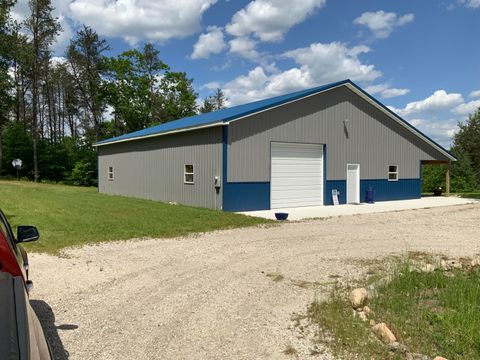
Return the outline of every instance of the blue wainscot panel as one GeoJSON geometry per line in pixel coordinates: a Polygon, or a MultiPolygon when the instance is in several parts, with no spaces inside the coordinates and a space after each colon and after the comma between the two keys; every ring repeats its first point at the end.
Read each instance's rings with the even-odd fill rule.
{"type": "MultiPolygon", "coordinates": [[[[377,201],[402,200],[420,198],[421,194],[422,184],[421,179],[401,179],[398,181],[390,181],[383,179],[378,179],[374,180],[360,180],[360,198],[361,202],[366,202],[366,193],[371,187],[374,191],[374,200],[377,201]]],[[[324,205],[333,205],[332,190],[335,189],[339,191],[339,204],[346,204],[346,180],[328,180],[326,183],[326,197],[324,201],[324,205]]]]}
{"type": "Polygon", "coordinates": [[[383,180],[361,180],[361,201],[366,202],[366,192],[371,187],[374,191],[374,200],[377,201],[400,200],[421,198],[422,183],[421,179],[401,179],[397,181],[390,181],[381,179],[383,180]]]}
{"type": "Polygon", "coordinates": [[[345,204],[346,202],[346,181],[344,180],[327,180],[325,186],[326,190],[325,192],[324,205],[333,205],[332,190],[336,189],[339,193],[338,196],[340,205],[341,204],[345,204]]]}
{"type": "Polygon", "coordinates": [[[224,183],[223,196],[223,211],[242,211],[265,210],[270,209],[270,182],[235,183],[224,183]]]}

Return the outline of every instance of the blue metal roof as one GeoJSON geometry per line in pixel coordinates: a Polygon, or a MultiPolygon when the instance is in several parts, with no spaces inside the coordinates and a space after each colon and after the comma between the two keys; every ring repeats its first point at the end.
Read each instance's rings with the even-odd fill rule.
{"type": "Polygon", "coordinates": [[[270,108],[292,101],[302,98],[309,95],[348,83],[354,84],[349,80],[345,80],[338,82],[332,83],[322,86],[296,92],[267,99],[228,108],[208,113],[192,116],[169,122],[109,139],[98,142],[94,145],[101,145],[118,141],[138,138],[160,134],[183,129],[194,128],[202,126],[211,125],[218,123],[222,123],[270,108]]]}
{"type": "Polygon", "coordinates": [[[226,123],[230,121],[302,98],[320,92],[343,85],[350,85],[367,98],[374,102],[379,107],[396,119],[403,123],[418,136],[423,138],[432,145],[442,151],[455,162],[456,159],[454,155],[399,116],[392,111],[353,82],[348,79],[342,81],[336,82],[321,86],[262,100],[216,111],[184,118],[130,133],[98,142],[94,146],[102,145],[139,138],[159,135],[173,131],[193,129],[204,126],[226,123]]]}

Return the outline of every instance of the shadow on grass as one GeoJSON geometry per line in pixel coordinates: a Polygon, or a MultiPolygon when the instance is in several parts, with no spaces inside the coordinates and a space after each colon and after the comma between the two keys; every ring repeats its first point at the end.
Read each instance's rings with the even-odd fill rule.
{"type": "Polygon", "coordinates": [[[41,300],[31,300],[30,303],[38,317],[47,340],[51,348],[55,360],[69,360],[69,353],[64,347],[57,330],[67,331],[65,330],[74,330],[78,328],[78,326],[73,324],[64,324],[57,326],[55,324],[55,316],[51,307],[45,302],[41,300]]]}

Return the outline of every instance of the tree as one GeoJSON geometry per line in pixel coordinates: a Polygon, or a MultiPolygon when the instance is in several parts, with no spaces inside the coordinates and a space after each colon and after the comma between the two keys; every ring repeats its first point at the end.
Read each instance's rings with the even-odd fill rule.
{"type": "Polygon", "coordinates": [[[8,45],[12,43],[13,24],[10,14],[10,10],[15,3],[15,1],[7,0],[0,0],[0,170],[1,172],[3,159],[2,152],[2,136],[4,128],[9,119],[9,116],[13,102],[12,92],[13,84],[9,71],[12,61],[13,54],[10,46],[8,45]]]}
{"type": "Polygon", "coordinates": [[[30,16],[24,21],[24,26],[31,38],[30,67],[30,75],[32,87],[31,89],[32,95],[32,121],[31,125],[32,133],[34,173],[34,179],[35,183],[39,179],[37,146],[38,142],[38,126],[39,122],[38,115],[38,108],[40,80],[42,72],[48,72],[48,68],[50,59],[50,47],[61,29],[58,19],[52,16],[53,8],[51,4],[51,0],[29,0],[29,8],[31,12],[30,16]]]}
{"type": "Polygon", "coordinates": [[[453,137],[453,149],[457,154],[457,152],[468,159],[471,163],[476,183],[480,185],[480,108],[473,114],[465,121],[458,124],[459,130],[453,137]]]}
{"type": "MultiPolygon", "coordinates": [[[[102,78],[105,72],[104,52],[108,51],[110,48],[105,39],[100,38],[96,32],[89,27],[83,25],[83,28],[77,32],[76,37],[70,44],[67,50],[67,58],[76,87],[78,90],[78,105],[84,107],[90,124],[85,124],[87,129],[87,135],[92,131],[93,135],[88,137],[91,142],[99,140],[101,136],[101,124],[104,110],[106,105],[101,95],[102,83],[102,78]]],[[[71,101],[73,94],[69,93],[71,101]]],[[[69,111],[74,110],[70,106],[69,111]]]]}
{"type": "Polygon", "coordinates": [[[202,113],[207,113],[213,111],[219,110],[225,108],[225,107],[227,100],[224,93],[221,89],[217,89],[214,95],[212,96],[208,96],[208,97],[204,99],[203,105],[200,107],[199,111],[202,113]]]}
{"type": "Polygon", "coordinates": [[[206,97],[203,101],[203,103],[199,109],[200,113],[208,113],[216,110],[214,101],[213,101],[212,97],[206,97]]]}
{"type": "Polygon", "coordinates": [[[185,117],[192,116],[196,114],[197,107],[196,103],[197,95],[193,89],[192,79],[188,79],[185,72],[175,72],[167,71],[161,82],[162,97],[161,118],[162,122],[171,121],[185,117]]]}
{"type": "Polygon", "coordinates": [[[162,123],[184,117],[195,115],[197,94],[193,91],[192,79],[188,79],[185,72],[174,72],[160,59],[158,51],[150,44],[146,44],[141,51],[135,49],[124,52],[118,56],[106,59],[107,76],[103,92],[107,102],[114,108],[115,126],[121,133],[142,129],[154,124],[162,123]]]}

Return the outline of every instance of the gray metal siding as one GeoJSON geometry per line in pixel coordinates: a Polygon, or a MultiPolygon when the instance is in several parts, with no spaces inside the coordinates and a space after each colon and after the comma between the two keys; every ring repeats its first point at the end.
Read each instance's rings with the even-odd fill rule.
{"type": "Polygon", "coordinates": [[[119,143],[98,147],[99,183],[99,192],[103,193],[123,195],[167,202],[172,201],[187,205],[214,208],[221,208],[222,193],[216,194],[214,186],[214,176],[222,176],[222,150],[223,138],[221,126],[209,129],[186,132],[140,140],[119,143]],[[184,184],[184,164],[194,164],[194,184],[184,184]],[[109,165],[114,167],[114,181],[107,179],[109,165]]]}
{"type": "Polygon", "coordinates": [[[387,179],[388,164],[399,165],[399,179],[419,178],[419,160],[448,160],[443,155],[382,112],[345,87],[341,87],[322,93],[233,122],[229,125],[228,150],[228,182],[270,182],[270,142],[292,142],[326,144],[327,180],[344,180],[346,176],[346,163],[360,163],[361,179],[387,179]],[[349,119],[345,129],[343,119],[349,119]]]}

